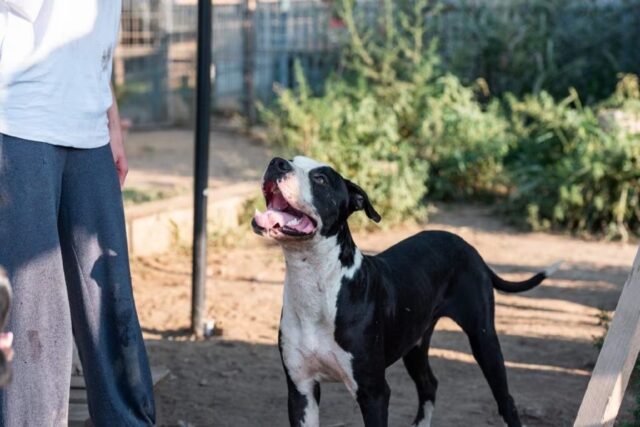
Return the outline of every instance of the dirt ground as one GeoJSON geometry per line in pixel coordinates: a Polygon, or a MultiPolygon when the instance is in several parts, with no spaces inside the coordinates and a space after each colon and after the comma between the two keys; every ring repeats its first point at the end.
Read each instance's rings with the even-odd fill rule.
{"type": "MultiPolygon", "coordinates": [[[[190,340],[185,331],[189,323],[190,289],[190,257],[184,248],[162,256],[134,259],[132,265],[136,298],[152,364],[168,366],[172,374],[157,387],[159,425],[228,426],[287,426],[286,389],[276,344],[284,271],[283,259],[278,248],[255,236],[245,227],[235,249],[211,248],[209,256],[209,315],[223,331],[223,336],[200,342],[190,340]]],[[[524,423],[529,426],[567,426],[572,424],[597,356],[592,337],[603,334],[598,322],[600,310],[613,310],[637,248],[634,244],[595,242],[558,235],[516,232],[493,217],[489,208],[450,205],[442,207],[425,227],[414,226],[354,236],[360,247],[367,252],[376,252],[423,228],[450,230],[461,235],[476,247],[490,265],[505,278],[522,279],[559,259],[566,261],[557,275],[534,290],[518,295],[497,294],[496,322],[507,365],[510,387],[524,423]]],[[[502,425],[488,387],[469,350],[465,335],[452,322],[442,320],[433,338],[430,358],[439,386],[433,426],[487,426],[502,425]]],[[[388,369],[388,380],[391,387],[390,426],[409,426],[418,407],[413,384],[400,362],[388,369]]],[[[341,384],[327,384],[322,387],[321,418],[323,426],[362,426],[359,409],[341,384]]],[[[633,403],[628,395],[623,409],[628,413],[633,403]]]]}
{"type": "MultiPolygon", "coordinates": [[[[163,129],[154,131],[138,131],[129,133],[126,138],[126,146],[130,169],[125,188],[144,191],[153,190],[165,192],[169,196],[188,192],[192,187],[194,160],[194,135],[191,129],[163,129]]],[[[258,181],[269,158],[269,149],[251,137],[215,126],[210,135],[210,148],[209,165],[210,179],[209,184],[212,189],[222,185],[258,181]]]]}

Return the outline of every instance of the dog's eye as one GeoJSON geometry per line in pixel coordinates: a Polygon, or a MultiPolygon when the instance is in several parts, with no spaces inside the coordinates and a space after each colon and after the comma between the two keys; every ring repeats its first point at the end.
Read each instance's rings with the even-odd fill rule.
{"type": "Polygon", "coordinates": [[[328,181],[325,175],[321,174],[315,174],[313,177],[314,182],[321,185],[326,185],[328,181]]]}

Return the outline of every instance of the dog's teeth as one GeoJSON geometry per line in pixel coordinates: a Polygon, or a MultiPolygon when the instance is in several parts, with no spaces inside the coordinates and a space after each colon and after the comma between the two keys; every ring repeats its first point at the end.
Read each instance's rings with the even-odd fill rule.
{"type": "Polygon", "coordinates": [[[299,224],[299,219],[297,218],[295,218],[293,219],[286,224],[288,226],[294,226],[299,224]]]}

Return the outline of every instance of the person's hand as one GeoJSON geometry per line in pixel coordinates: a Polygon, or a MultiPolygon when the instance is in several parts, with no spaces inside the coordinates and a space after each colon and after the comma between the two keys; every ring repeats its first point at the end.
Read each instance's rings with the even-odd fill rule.
{"type": "Polygon", "coordinates": [[[110,140],[110,144],[114,162],[121,187],[123,186],[128,172],[128,163],[124,147],[124,140],[122,131],[119,124],[116,129],[109,127],[110,140]]]}
{"type": "Polygon", "coordinates": [[[12,345],[13,341],[13,333],[9,332],[0,333],[0,349],[5,355],[7,361],[12,361],[13,357],[14,357],[14,353],[12,345]]]}
{"type": "Polygon", "coordinates": [[[114,95],[112,105],[107,112],[109,125],[110,144],[116,169],[121,187],[123,186],[128,172],[128,163],[124,147],[124,140],[121,121],[116,100],[114,95]]]}

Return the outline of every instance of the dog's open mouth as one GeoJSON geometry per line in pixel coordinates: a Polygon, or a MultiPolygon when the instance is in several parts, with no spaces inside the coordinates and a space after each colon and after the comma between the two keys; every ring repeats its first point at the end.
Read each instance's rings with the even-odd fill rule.
{"type": "Polygon", "coordinates": [[[308,215],[296,209],[289,204],[281,192],[276,182],[270,181],[264,183],[263,187],[263,191],[268,209],[264,212],[255,211],[254,222],[259,228],[266,230],[271,234],[276,236],[282,234],[294,237],[301,237],[310,236],[315,233],[317,225],[316,221],[308,215]]]}

